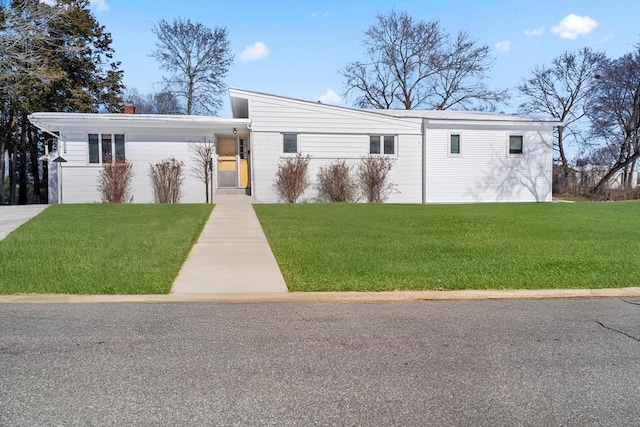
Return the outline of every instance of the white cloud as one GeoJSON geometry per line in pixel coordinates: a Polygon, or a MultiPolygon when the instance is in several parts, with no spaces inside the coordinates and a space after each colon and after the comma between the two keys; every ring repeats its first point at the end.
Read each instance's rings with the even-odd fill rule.
{"type": "Polygon", "coordinates": [[[337,104],[342,102],[342,98],[333,90],[332,89],[328,89],[324,94],[318,97],[318,101],[325,104],[337,104]]]}
{"type": "Polygon", "coordinates": [[[49,6],[55,6],[56,0],[40,0],[40,2],[45,4],[49,6]]]}
{"type": "Polygon", "coordinates": [[[90,2],[91,6],[96,8],[97,11],[108,11],[110,7],[106,4],[106,0],[90,0],[90,2]]]}
{"type": "Polygon", "coordinates": [[[570,14],[561,20],[558,26],[552,28],[551,32],[558,35],[563,39],[575,39],[580,36],[588,35],[592,31],[599,25],[598,22],[588,16],[579,16],[574,14],[570,14]]]}
{"type": "Polygon", "coordinates": [[[243,51],[239,55],[240,59],[244,61],[256,61],[266,57],[269,55],[269,49],[263,42],[259,41],[252,45],[246,46],[243,51]]]}
{"type": "Polygon", "coordinates": [[[315,12],[311,14],[311,18],[324,18],[329,16],[329,12],[323,12],[321,13],[315,12]]]}
{"type": "Polygon", "coordinates": [[[544,26],[537,28],[529,30],[530,29],[525,29],[524,34],[529,37],[534,37],[543,35],[545,28],[544,26]]]}
{"type": "Polygon", "coordinates": [[[502,52],[507,52],[510,50],[511,46],[511,41],[507,40],[503,40],[505,41],[500,41],[495,44],[496,49],[502,52]]]}

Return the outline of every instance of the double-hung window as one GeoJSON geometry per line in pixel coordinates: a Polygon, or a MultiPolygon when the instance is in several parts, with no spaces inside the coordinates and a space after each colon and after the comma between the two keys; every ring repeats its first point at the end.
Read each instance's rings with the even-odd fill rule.
{"type": "Polygon", "coordinates": [[[369,154],[375,154],[394,155],[396,152],[396,136],[392,135],[370,135],[369,140],[369,154]]]}
{"type": "Polygon", "coordinates": [[[125,160],[125,141],[124,134],[88,134],[88,141],[89,163],[92,164],[99,164],[112,161],[120,162],[125,160]]]}

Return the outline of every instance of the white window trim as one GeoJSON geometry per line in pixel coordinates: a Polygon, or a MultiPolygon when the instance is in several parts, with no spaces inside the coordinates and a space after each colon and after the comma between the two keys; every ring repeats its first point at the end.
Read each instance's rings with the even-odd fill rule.
{"type": "Polygon", "coordinates": [[[280,153],[281,157],[293,157],[297,156],[300,152],[300,135],[302,134],[295,132],[283,132],[279,135],[281,135],[280,144],[280,153]],[[296,135],[296,152],[284,152],[284,135],[296,135]]]}
{"type": "Polygon", "coordinates": [[[447,153],[448,157],[462,157],[463,155],[462,133],[460,132],[449,132],[447,138],[447,153]],[[458,135],[459,139],[459,153],[452,153],[451,150],[451,136],[454,135],[458,135]]]}
{"type": "Polygon", "coordinates": [[[398,134],[367,134],[367,153],[373,156],[377,156],[398,157],[398,134]],[[388,137],[390,136],[394,138],[394,152],[391,154],[384,154],[384,137],[388,137]],[[381,153],[371,153],[370,137],[375,136],[380,137],[380,149],[381,153]]]}
{"type": "Polygon", "coordinates": [[[103,135],[111,135],[111,152],[115,154],[115,135],[123,135],[124,142],[125,146],[125,161],[127,158],[127,152],[126,148],[127,142],[126,134],[117,132],[107,133],[91,132],[87,132],[85,140],[87,142],[86,147],[86,164],[89,166],[93,166],[100,167],[104,164],[103,160],[102,139],[103,135]],[[90,163],[89,135],[98,135],[98,155],[99,161],[96,163],[90,163]]]}
{"type": "Polygon", "coordinates": [[[506,142],[506,152],[508,157],[520,157],[525,156],[526,152],[526,146],[525,142],[524,133],[510,133],[507,135],[506,142]],[[511,153],[510,150],[510,138],[513,136],[520,136],[522,139],[522,153],[518,154],[519,153],[511,153]]]}

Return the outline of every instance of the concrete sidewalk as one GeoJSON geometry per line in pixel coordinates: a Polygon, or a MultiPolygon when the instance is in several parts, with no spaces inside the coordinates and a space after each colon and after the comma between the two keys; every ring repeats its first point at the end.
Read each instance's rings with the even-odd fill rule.
{"type": "Polygon", "coordinates": [[[37,205],[22,205],[10,206],[4,205],[0,206],[0,240],[4,239],[7,235],[40,213],[50,205],[39,204],[37,205]]]}
{"type": "Polygon", "coordinates": [[[227,195],[216,195],[215,200],[216,205],[203,230],[172,286],[171,294],[248,293],[280,293],[287,292],[287,288],[276,261],[255,213],[251,205],[257,201],[249,196],[231,194],[227,195]]]}

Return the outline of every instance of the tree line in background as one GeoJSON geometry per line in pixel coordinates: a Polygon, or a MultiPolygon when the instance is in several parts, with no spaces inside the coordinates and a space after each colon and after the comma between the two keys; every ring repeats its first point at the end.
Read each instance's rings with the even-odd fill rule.
{"type": "MultiPolygon", "coordinates": [[[[233,61],[227,28],[212,28],[186,20],[160,21],[151,29],[157,38],[156,49],[150,53],[167,73],[159,93],[141,94],[136,88],[123,88],[123,73],[111,47],[111,36],[89,11],[89,0],[58,0],[52,5],[36,0],[0,0],[0,204],[44,203],[47,199],[47,161],[42,159],[45,152],[57,149],[55,136],[41,131],[29,124],[27,115],[37,111],[78,112],[120,112],[125,102],[135,104],[137,113],[160,114],[214,114],[219,110],[225,87],[224,80],[233,61]]],[[[613,176],[622,173],[625,187],[630,188],[640,153],[640,47],[638,43],[627,55],[614,59],[588,48],[564,53],[547,64],[535,67],[516,89],[521,102],[518,108],[521,113],[548,115],[565,123],[555,131],[554,146],[557,155],[554,161],[563,185],[575,178],[576,169],[585,163],[605,167],[587,187],[575,187],[593,197],[602,194],[613,176]],[[578,152],[574,159],[568,153],[578,152]]],[[[346,96],[356,107],[369,108],[495,110],[496,106],[509,100],[508,89],[490,89],[486,82],[494,60],[488,46],[479,44],[465,31],[451,35],[436,21],[417,21],[404,12],[393,11],[378,15],[376,22],[364,33],[365,60],[348,63],[340,72],[344,79],[346,96]]]]}

